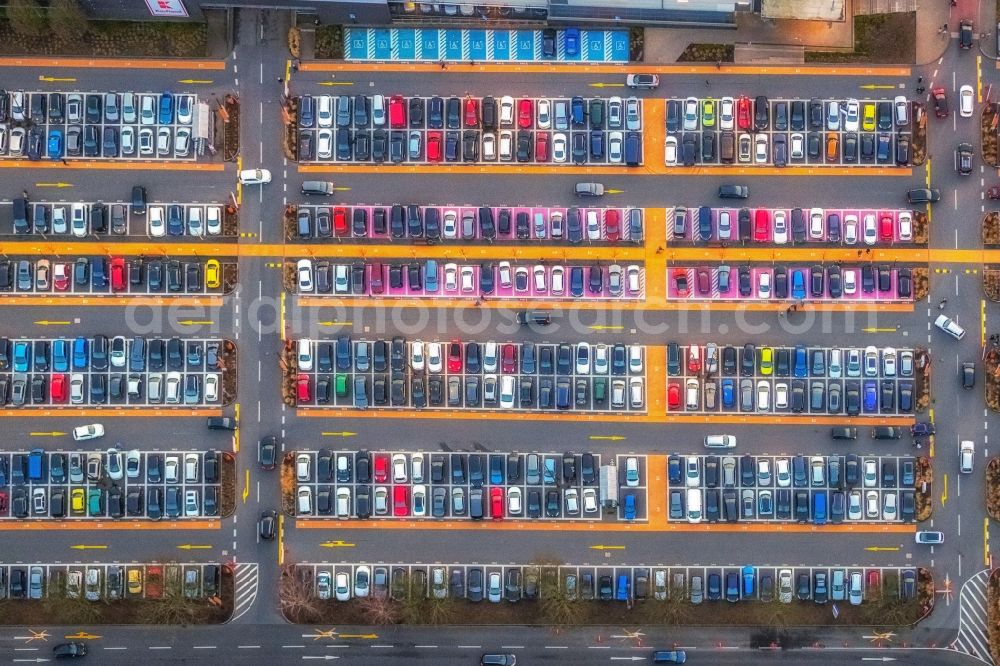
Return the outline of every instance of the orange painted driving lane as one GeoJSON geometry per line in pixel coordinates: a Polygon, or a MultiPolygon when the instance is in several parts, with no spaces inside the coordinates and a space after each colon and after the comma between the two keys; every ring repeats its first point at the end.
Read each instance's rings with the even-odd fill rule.
{"type": "Polygon", "coordinates": [[[226,62],[222,60],[174,59],[131,58],[127,59],[24,57],[5,57],[0,59],[0,67],[19,67],[42,68],[47,67],[89,69],[151,69],[174,70],[207,70],[220,71],[226,69],[226,62]]]}
{"type": "Polygon", "coordinates": [[[136,408],[120,407],[101,409],[91,408],[91,409],[71,407],[68,405],[64,407],[52,407],[39,409],[27,407],[20,409],[6,409],[0,410],[0,418],[69,417],[95,417],[106,418],[129,417],[167,417],[190,416],[216,416],[222,414],[222,408],[206,409],[171,409],[134,407],[136,408]]]}
{"type": "Polygon", "coordinates": [[[71,530],[104,531],[145,530],[153,531],[176,530],[213,530],[220,529],[222,523],[218,520],[168,521],[138,521],[134,520],[122,521],[111,521],[86,518],[82,518],[78,520],[52,520],[0,521],[0,531],[29,531],[52,530],[73,531],[71,530]]]}
{"type": "Polygon", "coordinates": [[[0,168],[23,169],[69,170],[80,169],[109,170],[119,170],[184,171],[222,172],[226,169],[226,164],[216,163],[200,163],[193,161],[147,162],[80,160],[69,161],[65,164],[59,161],[32,161],[0,159],[0,168]]]}
{"type": "MultiPolygon", "coordinates": [[[[448,62],[444,71],[439,63],[357,62],[322,62],[312,61],[300,63],[300,72],[368,73],[373,72],[425,72],[443,76],[453,73],[487,73],[580,75],[585,74],[612,74],[618,76],[623,83],[627,74],[638,73],[651,73],[665,76],[695,74],[701,75],[794,76],[865,76],[908,77],[912,70],[908,67],[836,66],[757,65],[751,66],[726,64],[719,68],[712,64],[668,64],[664,65],[553,63],[508,63],[472,64],[457,62],[448,62]]],[[[661,81],[661,85],[666,86],[670,83],[661,81]]]]}

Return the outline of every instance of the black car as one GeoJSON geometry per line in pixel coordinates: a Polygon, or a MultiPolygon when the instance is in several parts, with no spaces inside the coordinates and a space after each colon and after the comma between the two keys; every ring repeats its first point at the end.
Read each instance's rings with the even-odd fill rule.
{"type": "Polygon", "coordinates": [[[759,96],[755,98],[754,107],[755,114],[754,119],[755,131],[763,131],[769,129],[769,102],[766,96],[759,96]]]}
{"type": "Polygon", "coordinates": [[[463,161],[470,162],[475,162],[479,160],[479,132],[475,130],[467,130],[463,133],[462,144],[462,151],[463,161]]]}
{"type": "Polygon", "coordinates": [[[572,135],[572,159],[574,163],[581,164],[586,163],[587,159],[587,135],[583,132],[574,132],[572,135]]]}

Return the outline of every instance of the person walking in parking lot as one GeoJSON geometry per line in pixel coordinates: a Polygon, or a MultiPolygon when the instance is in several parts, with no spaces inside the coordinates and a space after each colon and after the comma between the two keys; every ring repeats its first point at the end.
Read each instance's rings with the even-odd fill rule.
{"type": "Polygon", "coordinates": [[[947,299],[943,299],[938,303],[939,310],[943,310],[947,302],[947,299]]]}

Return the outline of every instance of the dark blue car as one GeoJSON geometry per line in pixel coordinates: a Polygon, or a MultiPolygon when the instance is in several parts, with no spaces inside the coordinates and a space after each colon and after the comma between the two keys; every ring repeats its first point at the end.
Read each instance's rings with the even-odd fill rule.
{"type": "Polygon", "coordinates": [[[574,57],[578,55],[579,51],[579,30],[576,28],[567,28],[564,32],[564,39],[565,55],[569,57],[574,57]]]}
{"type": "Polygon", "coordinates": [[[74,340],[73,349],[73,365],[74,369],[85,369],[87,368],[89,356],[88,351],[88,342],[86,338],[82,337],[79,337],[74,340]]]}
{"type": "Polygon", "coordinates": [[[162,125],[172,124],[173,120],[173,96],[169,91],[165,91],[160,98],[158,123],[162,125]]]}
{"type": "Polygon", "coordinates": [[[735,404],[735,383],[733,379],[726,378],[722,380],[722,403],[724,408],[733,408],[735,404]]]}
{"type": "Polygon", "coordinates": [[[876,412],[878,404],[877,385],[875,380],[866,380],[864,383],[864,389],[863,393],[864,397],[864,412],[876,412]]]}
{"type": "Polygon", "coordinates": [[[801,345],[796,345],[794,352],[794,365],[793,376],[799,378],[803,378],[808,375],[807,354],[805,347],[801,345]]]}
{"type": "Polygon", "coordinates": [[[804,272],[801,270],[794,270],[792,273],[792,280],[791,297],[796,300],[805,299],[805,281],[804,272]]]}
{"type": "Polygon", "coordinates": [[[624,496],[624,516],[626,520],[633,520],[636,518],[637,508],[635,493],[629,493],[624,496]]]}

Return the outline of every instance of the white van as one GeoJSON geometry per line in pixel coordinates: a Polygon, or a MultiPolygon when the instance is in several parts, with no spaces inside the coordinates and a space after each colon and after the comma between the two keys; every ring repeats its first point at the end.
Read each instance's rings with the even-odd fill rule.
{"type": "Polygon", "coordinates": [[[337,489],[336,502],[336,515],[341,518],[346,518],[350,517],[351,493],[350,489],[345,487],[341,487],[337,489]]]}
{"type": "Polygon", "coordinates": [[[373,124],[377,127],[384,126],[386,123],[385,100],[383,95],[373,95],[371,98],[371,108],[373,124]]]}
{"type": "Polygon", "coordinates": [[[705,437],[704,444],[705,448],[720,448],[724,449],[735,448],[736,444],[736,438],[732,435],[710,435],[705,437]]]}
{"type": "Polygon", "coordinates": [[[694,488],[689,488],[686,493],[687,519],[689,523],[699,523],[702,519],[702,494],[700,489],[694,488]]]}
{"type": "Polygon", "coordinates": [[[307,338],[301,338],[297,344],[297,359],[298,369],[302,371],[311,371],[313,366],[313,361],[311,353],[312,345],[311,339],[307,338]]]}

